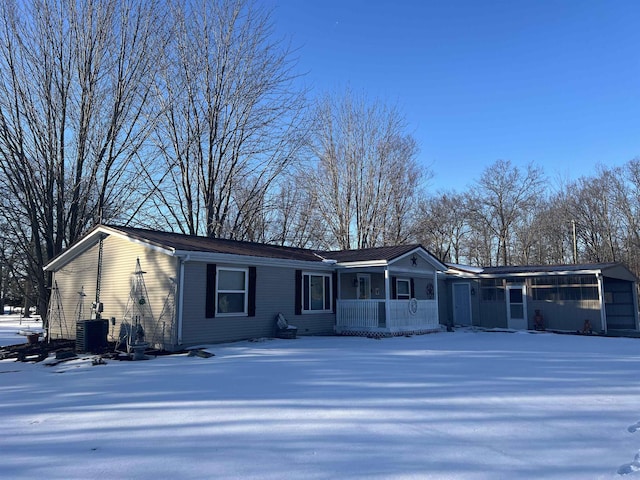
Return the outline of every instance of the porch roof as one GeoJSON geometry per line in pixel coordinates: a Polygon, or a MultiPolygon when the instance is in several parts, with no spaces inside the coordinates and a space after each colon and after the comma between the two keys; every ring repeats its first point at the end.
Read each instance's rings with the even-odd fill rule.
{"type": "Polygon", "coordinates": [[[318,254],[328,260],[333,260],[340,264],[389,264],[413,254],[418,254],[427,260],[435,269],[443,271],[447,270],[447,266],[442,263],[432,254],[420,244],[406,244],[408,245],[386,246],[352,250],[328,251],[318,252],[318,254]]]}

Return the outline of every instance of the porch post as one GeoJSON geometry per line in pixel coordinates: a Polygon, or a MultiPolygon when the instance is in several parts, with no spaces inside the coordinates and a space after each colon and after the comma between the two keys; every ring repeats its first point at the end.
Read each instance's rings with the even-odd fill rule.
{"type": "Polygon", "coordinates": [[[605,307],[604,298],[604,286],[603,277],[601,273],[597,273],[596,277],[598,285],[599,300],[601,323],[601,328],[603,333],[607,334],[607,327],[605,307]]]}
{"type": "Polygon", "coordinates": [[[632,284],[632,295],[633,301],[634,315],[635,329],[637,330],[640,328],[638,322],[638,296],[637,285],[635,281],[632,284]]]}
{"type": "Polygon", "coordinates": [[[435,306],[436,318],[438,325],[440,324],[439,319],[439,307],[438,286],[438,274],[437,270],[434,270],[433,278],[434,280],[434,294],[435,306]]]}
{"type": "Polygon", "coordinates": [[[385,325],[387,328],[390,324],[391,317],[390,298],[390,282],[389,267],[385,265],[384,277],[385,275],[385,325]]]}

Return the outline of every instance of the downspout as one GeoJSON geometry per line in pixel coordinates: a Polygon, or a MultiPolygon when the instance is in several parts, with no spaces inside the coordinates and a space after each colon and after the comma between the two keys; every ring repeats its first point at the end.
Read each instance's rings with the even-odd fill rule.
{"type": "Polygon", "coordinates": [[[184,293],[184,263],[190,260],[190,255],[186,255],[185,257],[179,257],[179,272],[178,289],[179,287],[177,310],[177,345],[182,345],[183,327],[183,315],[184,293]]]}
{"type": "Polygon", "coordinates": [[[596,273],[596,276],[598,284],[598,291],[601,322],[601,328],[603,333],[607,334],[607,327],[605,307],[604,300],[604,291],[603,278],[601,273],[596,273]]]}

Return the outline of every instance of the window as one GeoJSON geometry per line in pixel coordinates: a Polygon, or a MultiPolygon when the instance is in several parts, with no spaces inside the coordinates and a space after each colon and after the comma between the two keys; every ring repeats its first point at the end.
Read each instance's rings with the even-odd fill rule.
{"type": "Polygon", "coordinates": [[[410,280],[406,279],[396,279],[396,299],[403,300],[407,300],[411,298],[411,293],[410,280]]]}
{"type": "Polygon", "coordinates": [[[598,300],[599,297],[597,279],[594,275],[586,275],[582,276],[572,275],[562,276],[538,277],[532,279],[531,285],[532,289],[532,296],[534,300],[547,301],[575,301],[598,300]]]}
{"type": "Polygon", "coordinates": [[[303,311],[308,312],[324,312],[332,310],[332,280],[331,275],[325,274],[319,274],[303,273],[303,286],[302,291],[303,299],[302,303],[303,311]]]}
{"type": "Polygon", "coordinates": [[[216,313],[222,315],[247,315],[248,269],[220,268],[219,266],[216,277],[217,281],[216,294],[216,313]]]}
{"type": "Polygon", "coordinates": [[[505,302],[505,288],[502,279],[483,279],[480,281],[481,301],[494,301],[505,302]]]}

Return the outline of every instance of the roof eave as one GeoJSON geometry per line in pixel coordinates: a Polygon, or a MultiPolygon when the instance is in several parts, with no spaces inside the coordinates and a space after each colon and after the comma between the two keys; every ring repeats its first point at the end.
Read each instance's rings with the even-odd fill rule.
{"type": "Polygon", "coordinates": [[[58,269],[87,250],[100,241],[101,238],[105,238],[109,236],[114,236],[168,255],[173,255],[175,250],[170,247],[139,239],[126,234],[112,227],[98,225],[84,237],[69,248],[54,258],[42,268],[46,271],[54,271],[58,269]]]}
{"type": "Polygon", "coordinates": [[[292,267],[308,268],[312,267],[316,269],[328,270],[330,271],[334,269],[334,264],[329,262],[324,262],[320,260],[300,260],[235,254],[216,252],[208,252],[193,250],[176,250],[173,255],[187,261],[213,263],[248,264],[255,266],[269,266],[292,267]]]}

